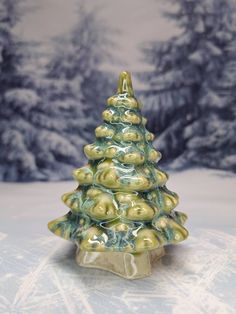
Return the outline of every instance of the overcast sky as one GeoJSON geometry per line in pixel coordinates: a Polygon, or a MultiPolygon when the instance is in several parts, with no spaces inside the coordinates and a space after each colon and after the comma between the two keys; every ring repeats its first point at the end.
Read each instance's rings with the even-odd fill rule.
{"type": "MultiPolygon", "coordinates": [[[[115,38],[117,46],[114,50],[114,56],[118,56],[120,60],[118,64],[107,64],[106,67],[117,73],[125,69],[131,71],[138,71],[143,69],[148,66],[142,60],[139,46],[143,43],[151,40],[158,39],[162,40],[167,39],[174,34],[178,33],[178,30],[174,24],[162,16],[162,11],[171,9],[166,4],[167,0],[149,0],[145,1],[141,0],[89,0],[84,3],[92,9],[100,8],[97,11],[99,15],[109,27],[119,30],[119,34],[115,38]]],[[[57,35],[65,33],[71,29],[78,18],[76,13],[78,0],[34,0],[35,10],[25,15],[17,28],[17,33],[25,39],[32,39],[44,42],[57,35]]],[[[32,4],[31,0],[28,0],[29,4],[32,4]]]]}

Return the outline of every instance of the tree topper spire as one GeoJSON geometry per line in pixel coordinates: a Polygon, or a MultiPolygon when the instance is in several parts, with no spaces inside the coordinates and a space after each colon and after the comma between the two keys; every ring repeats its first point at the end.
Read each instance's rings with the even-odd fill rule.
{"type": "Polygon", "coordinates": [[[131,75],[128,71],[124,71],[120,73],[118,84],[117,94],[129,93],[127,94],[130,96],[134,96],[134,93],[132,85],[131,75]]]}

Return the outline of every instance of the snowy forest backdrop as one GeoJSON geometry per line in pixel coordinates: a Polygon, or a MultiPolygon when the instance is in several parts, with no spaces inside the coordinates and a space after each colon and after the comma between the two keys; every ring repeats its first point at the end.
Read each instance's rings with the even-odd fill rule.
{"type": "MultiPolygon", "coordinates": [[[[56,36],[52,36],[46,45],[37,38],[27,40],[18,29],[26,17],[39,9],[44,0],[37,0],[35,5],[26,0],[0,0],[0,181],[60,180],[71,179],[72,170],[87,162],[83,153],[83,145],[93,142],[95,129],[101,119],[100,115],[105,105],[106,99],[116,91],[116,80],[120,70],[129,70],[130,52],[127,48],[137,34],[131,31],[124,34],[128,40],[126,49],[127,61],[119,55],[120,48],[117,43],[122,40],[125,30],[117,29],[110,19],[101,18],[101,13],[104,9],[105,1],[91,1],[89,6],[85,1],[74,0],[75,24],[67,30],[65,15],[60,22],[60,28],[65,22],[65,31],[56,36]]],[[[144,2],[130,0],[118,15],[115,1],[110,1],[110,8],[119,23],[131,27],[134,22],[130,16],[130,10],[136,11],[135,2],[140,12],[155,12],[155,2],[165,2],[165,10],[155,13],[172,26],[173,34],[162,40],[160,34],[167,30],[159,26],[146,30],[137,48],[143,63],[132,73],[135,78],[137,95],[144,104],[143,111],[148,120],[147,128],[157,136],[153,145],[163,153],[162,164],[179,170],[194,166],[215,168],[236,172],[236,0],[150,0],[149,6],[144,2]]],[[[139,21],[140,28],[145,24],[142,15],[139,21]]],[[[148,21],[148,14],[143,15],[148,21]]]]}

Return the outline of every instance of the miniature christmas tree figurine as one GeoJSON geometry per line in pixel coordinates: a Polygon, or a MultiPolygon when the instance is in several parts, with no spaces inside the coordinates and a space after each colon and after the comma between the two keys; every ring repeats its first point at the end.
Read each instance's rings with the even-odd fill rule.
{"type": "Polygon", "coordinates": [[[89,160],[87,165],[74,171],[74,176],[80,186],[74,191],[63,195],[62,200],[71,209],[66,215],[49,223],[48,226],[51,231],[62,238],[74,241],[78,246],[76,258],[79,265],[89,267],[106,269],[124,277],[132,279],[146,276],[151,273],[151,261],[153,257],[159,257],[163,255],[165,245],[183,241],[188,236],[188,232],[183,226],[187,215],[173,210],[178,205],[178,195],[166,189],[167,174],[157,167],[156,162],[161,158],[161,154],[152,147],[153,134],[147,131],[145,127],[146,119],[140,114],[141,104],[134,96],[130,74],[126,72],[121,72],[119,80],[117,94],[108,99],[108,108],[102,113],[104,123],[95,129],[96,141],[92,144],[86,145],[84,151],[89,160]]]}

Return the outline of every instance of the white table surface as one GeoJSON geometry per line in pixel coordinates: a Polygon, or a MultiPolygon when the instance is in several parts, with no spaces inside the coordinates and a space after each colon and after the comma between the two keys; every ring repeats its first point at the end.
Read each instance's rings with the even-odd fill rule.
{"type": "Polygon", "coordinates": [[[224,172],[208,170],[193,170],[180,173],[172,173],[168,187],[179,194],[181,200],[178,209],[187,213],[189,217],[187,227],[191,233],[188,240],[178,245],[167,247],[165,256],[157,264],[153,270],[152,276],[144,279],[129,281],[104,271],[77,267],[74,259],[75,249],[73,244],[55,236],[48,231],[46,225],[49,220],[61,216],[67,212],[67,208],[60,202],[60,196],[64,193],[73,190],[76,186],[75,182],[16,184],[0,183],[0,313],[42,313],[46,314],[83,313],[138,313],[142,314],[161,313],[210,313],[218,314],[231,313],[236,313],[236,244],[235,229],[236,207],[236,177],[224,172]]]}

